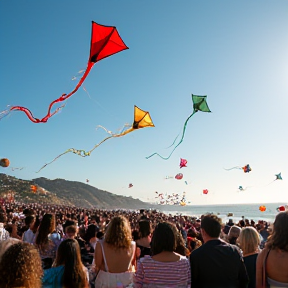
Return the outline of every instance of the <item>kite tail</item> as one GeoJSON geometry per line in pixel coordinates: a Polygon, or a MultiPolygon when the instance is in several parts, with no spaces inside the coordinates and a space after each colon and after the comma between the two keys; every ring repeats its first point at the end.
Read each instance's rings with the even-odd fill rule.
{"type": "Polygon", "coordinates": [[[63,155],[67,153],[72,152],[72,150],[73,148],[66,150],[65,152],[61,154],[56,157],[50,162],[44,164],[36,173],[38,173],[48,165],[49,165],[55,161],[63,155]]]}
{"type": "MultiPolygon", "coordinates": [[[[1,120],[8,115],[9,115],[9,114],[11,110],[12,109],[7,109],[0,112],[0,120],[1,120]]],[[[9,107],[8,105],[7,107],[9,107]]]]}
{"type": "Polygon", "coordinates": [[[182,142],[184,138],[187,124],[190,119],[196,112],[197,111],[193,111],[193,112],[187,119],[184,124],[182,135],[182,136],[179,142],[173,149],[170,154],[166,157],[164,157],[157,153],[154,153],[149,156],[146,157],[146,159],[148,159],[154,156],[155,155],[156,155],[163,159],[164,160],[168,160],[175,150],[182,142]]]}
{"type": "Polygon", "coordinates": [[[223,168],[224,170],[229,171],[233,169],[240,169],[241,171],[242,167],[238,166],[234,166],[236,167],[229,168],[225,169],[227,168],[223,168]]]}
{"type": "MultiPolygon", "coordinates": [[[[133,131],[134,131],[133,127],[130,128],[123,132],[118,134],[112,134],[104,139],[99,143],[94,146],[89,152],[90,154],[98,147],[103,143],[109,139],[112,138],[117,137],[121,137],[133,131]]],[[[103,128],[105,130],[107,129],[101,126],[99,127],[103,128]]],[[[112,131],[110,131],[106,133],[108,133],[112,131]]]]}
{"type": "Polygon", "coordinates": [[[41,119],[35,118],[30,110],[27,108],[19,106],[15,106],[11,107],[11,111],[15,110],[19,110],[24,112],[31,121],[35,123],[46,123],[50,117],[51,117],[55,114],[61,109],[65,106],[65,104],[56,109],[52,114],[51,110],[54,104],[61,102],[67,99],[73,95],[79,89],[89,73],[95,63],[89,61],[85,72],[78,83],[74,90],[68,94],[63,94],[57,99],[50,103],[46,116],[41,119]]]}
{"type": "Polygon", "coordinates": [[[175,143],[180,134],[178,134],[171,145],[165,148],[167,149],[172,147],[175,143]]]}

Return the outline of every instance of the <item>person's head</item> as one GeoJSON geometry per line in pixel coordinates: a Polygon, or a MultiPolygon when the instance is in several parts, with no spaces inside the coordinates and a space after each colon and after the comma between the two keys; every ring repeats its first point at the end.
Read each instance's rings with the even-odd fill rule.
{"type": "Polygon", "coordinates": [[[99,230],[98,226],[94,224],[90,224],[90,226],[89,224],[86,232],[85,237],[84,239],[88,242],[89,242],[91,238],[95,238],[96,236],[96,234],[99,230]]]}
{"type": "Polygon", "coordinates": [[[260,236],[256,229],[253,227],[249,226],[249,227],[242,228],[238,240],[239,245],[243,252],[244,257],[246,254],[253,253],[256,251],[259,246],[261,241],[260,236]]]}
{"type": "Polygon", "coordinates": [[[81,259],[80,247],[77,240],[71,239],[66,239],[59,245],[56,256],[55,265],[56,267],[62,265],[64,266],[64,272],[62,280],[63,287],[76,288],[88,287],[88,285],[86,277],[81,259]]]}
{"type": "Polygon", "coordinates": [[[104,235],[105,234],[101,231],[100,231],[96,233],[96,238],[100,240],[103,239],[104,235]]]}
{"type": "Polygon", "coordinates": [[[30,215],[26,217],[25,220],[25,225],[32,230],[33,227],[35,222],[35,217],[34,215],[30,215]]]}
{"type": "MultiPolygon", "coordinates": [[[[64,232],[66,229],[66,227],[74,225],[72,226],[76,226],[76,222],[72,220],[66,220],[62,227],[63,227],[64,232]]],[[[61,224],[61,221],[59,221],[59,224],[61,224]]]]}
{"type": "Polygon", "coordinates": [[[48,235],[55,231],[55,215],[51,214],[45,214],[41,222],[38,230],[38,234],[35,241],[36,243],[40,248],[48,242],[48,235]]]}
{"type": "Polygon", "coordinates": [[[273,249],[277,248],[288,252],[288,211],[284,212],[281,212],[276,216],[275,221],[273,225],[272,235],[268,238],[267,245],[267,247],[273,249]]]}
{"type": "Polygon", "coordinates": [[[152,229],[151,224],[149,220],[140,220],[138,224],[139,228],[139,237],[140,239],[151,235],[152,231],[152,229]]]}
{"type": "Polygon", "coordinates": [[[77,235],[77,227],[76,225],[72,225],[65,228],[65,234],[68,240],[69,239],[74,239],[77,235]]]}
{"type": "Polygon", "coordinates": [[[230,230],[231,226],[227,225],[225,225],[222,231],[223,231],[224,234],[228,235],[230,230]]]}
{"type": "Polygon", "coordinates": [[[124,248],[129,249],[131,245],[132,237],[131,229],[130,225],[128,221],[125,217],[121,216],[116,216],[109,222],[105,235],[105,242],[109,244],[115,248],[124,248]]]}
{"type": "Polygon", "coordinates": [[[228,239],[234,239],[232,238],[237,239],[239,237],[241,230],[241,228],[235,225],[231,227],[228,234],[228,239]]]}
{"type": "Polygon", "coordinates": [[[7,287],[11,288],[15,287],[36,288],[42,287],[41,282],[41,278],[43,273],[40,256],[38,251],[33,245],[26,243],[22,242],[18,242],[18,243],[11,245],[5,252],[2,256],[0,264],[0,287],[7,287]]]}
{"type": "Polygon", "coordinates": [[[175,251],[177,246],[177,235],[175,231],[177,231],[177,229],[174,224],[167,222],[162,222],[157,225],[153,233],[151,244],[151,250],[153,255],[155,255],[161,253],[162,251],[166,251],[171,252],[175,251]]]}
{"type": "Polygon", "coordinates": [[[222,223],[220,218],[213,214],[208,214],[204,216],[201,221],[201,232],[204,242],[206,242],[210,240],[210,239],[219,238],[221,231],[221,227],[222,223]]]}
{"type": "Polygon", "coordinates": [[[2,256],[5,252],[10,246],[19,242],[21,240],[19,240],[15,238],[8,238],[8,239],[0,241],[0,263],[1,261],[2,256]]]}

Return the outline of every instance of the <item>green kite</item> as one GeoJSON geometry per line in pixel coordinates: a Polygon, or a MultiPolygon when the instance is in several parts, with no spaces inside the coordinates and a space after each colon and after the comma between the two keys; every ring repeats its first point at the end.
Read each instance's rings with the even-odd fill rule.
{"type": "MultiPolygon", "coordinates": [[[[170,154],[166,157],[164,157],[157,153],[156,152],[145,158],[148,159],[155,155],[159,156],[160,157],[165,160],[169,159],[170,157],[178,146],[181,144],[184,138],[185,133],[187,124],[190,119],[195,113],[199,111],[206,112],[211,112],[206,101],[207,96],[206,95],[204,96],[194,95],[192,94],[193,107],[193,111],[192,113],[187,119],[184,124],[182,135],[182,136],[179,142],[173,149],[170,154]]],[[[169,147],[173,146],[178,136],[177,136],[175,140],[173,142],[169,147]]]]}

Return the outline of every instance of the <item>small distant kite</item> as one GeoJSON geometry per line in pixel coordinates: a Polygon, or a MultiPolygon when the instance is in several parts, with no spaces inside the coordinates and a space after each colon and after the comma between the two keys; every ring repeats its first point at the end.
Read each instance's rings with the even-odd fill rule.
{"type": "Polygon", "coordinates": [[[51,110],[54,104],[65,101],[75,93],[81,86],[91,70],[95,63],[99,61],[112,55],[122,51],[128,48],[123,41],[118,33],[116,27],[110,26],[104,26],[92,21],[92,29],[91,38],[90,53],[88,62],[87,67],[85,72],[73,91],[68,94],[63,94],[57,99],[52,102],[49,106],[47,114],[41,119],[35,118],[30,110],[27,108],[19,106],[13,106],[8,110],[4,111],[0,113],[0,119],[7,115],[11,111],[18,110],[23,111],[32,122],[37,123],[44,123],[48,121],[48,119],[58,112],[62,108],[66,105],[65,104],[58,108],[53,112],[51,114],[51,110]]]}
{"type": "Polygon", "coordinates": [[[38,189],[39,188],[35,185],[30,185],[30,188],[32,193],[36,193],[38,189]]]}
{"type": "Polygon", "coordinates": [[[240,166],[236,166],[231,168],[225,169],[227,168],[223,168],[228,171],[235,169],[243,170],[244,173],[248,173],[252,171],[252,170],[249,164],[246,165],[242,167],[240,166]]]}
{"type": "Polygon", "coordinates": [[[175,179],[180,180],[183,178],[183,174],[182,173],[178,173],[175,177],[175,179]]]}
{"type": "Polygon", "coordinates": [[[264,187],[268,186],[274,182],[278,180],[283,180],[281,174],[281,172],[277,174],[275,174],[276,177],[273,181],[266,185],[264,187]]]}
{"type": "Polygon", "coordinates": [[[244,188],[243,186],[239,186],[238,189],[238,191],[244,191],[248,189],[249,188],[254,187],[252,186],[248,186],[244,188]]]}
{"type": "Polygon", "coordinates": [[[9,166],[10,165],[10,161],[6,158],[2,158],[0,161],[0,165],[1,167],[5,167],[5,168],[9,166]]]}
{"type": "Polygon", "coordinates": [[[203,192],[204,195],[207,195],[209,191],[207,190],[209,189],[204,189],[203,192]]]}
{"type": "Polygon", "coordinates": [[[186,164],[187,166],[188,161],[185,159],[180,158],[180,168],[187,167],[186,164]]]}
{"type": "Polygon", "coordinates": [[[134,108],[134,119],[133,124],[129,126],[125,125],[121,132],[117,134],[113,134],[112,132],[101,126],[100,127],[104,129],[110,136],[109,136],[104,139],[99,143],[95,145],[92,149],[88,151],[75,149],[76,148],[71,148],[67,150],[53,159],[51,162],[47,163],[40,168],[37,172],[38,173],[44,168],[48,165],[52,163],[59,158],[65,154],[71,152],[78,155],[78,156],[85,157],[90,156],[93,151],[103,143],[109,139],[112,138],[122,137],[123,136],[138,129],[148,127],[155,127],[150,116],[149,112],[143,110],[139,108],[135,105],[134,108]]]}
{"type": "Polygon", "coordinates": [[[288,203],[287,205],[283,205],[276,208],[277,212],[283,212],[288,211],[288,203]]]}
{"type": "Polygon", "coordinates": [[[128,188],[132,188],[133,186],[133,184],[131,182],[128,186],[128,188]]]}
{"type": "Polygon", "coordinates": [[[265,212],[266,210],[266,206],[262,205],[259,207],[259,209],[261,212],[265,212]]]}
{"type": "Polygon", "coordinates": [[[86,179],[86,183],[89,183],[89,179],[86,179]]]}
{"type": "Polygon", "coordinates": [[[275,174],[276,178],[274,181],[277,180],[283,180],[281,175],[281,171],[279,174],[275,174]]]}
{"type": "MultiPolygon", "coordinates": [[[[148,159],[156,155],[165,160],[169,159],[170,157],[178,146],[181,144],[184,138],[187,124],[190,119],[195,113],[199,111],[206,112],[211,112],[206,101],[207,95],[203,96],[193,95],[192,93],[193,110],[192,114],[187,118],[184,124],[182,135],[182,136],[179,142],[173,149],[170,154],[166,157],[164,157],[157,153],[156,152],[145,158],[148,159]]],[[[173,143],[174,145],[176,138],[171,146],[168,147],[173,146],[173,143]]],[[[176,139],[178,137],[177,135],[176,139]]]]}

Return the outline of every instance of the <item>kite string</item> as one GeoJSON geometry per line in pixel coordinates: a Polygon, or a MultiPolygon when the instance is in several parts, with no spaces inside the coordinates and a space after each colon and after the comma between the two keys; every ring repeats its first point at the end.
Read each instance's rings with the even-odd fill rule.
{"type": "Polygon", "coordinates": [[[164,157],[157,153],[156,152],[152,154],[151,155],[146,157],[146,159],[148,159],[154,156],[155,155],[156,155],[165,160],[169,159],[170,157],[178,146],[181,144],[184,138],[187,124],[190,119],[197,111],[194,110],[192,114],[187,118],[184,124],[182,135],[182,136],[179,142],[173,149],[170,154],[166,157],[164,157]]]}
{"type": "MultiPolygon", "coordinates": [[[[47,163],[40,168],[36,173],[38,173],[48,165],[52,163],[65,154],[71,152],[78,155],[78,156],[85,157],[90,156],[93,151],[103,143],[109,139],[115,137],[121,137],[133,131],[135,129],[132,127],[118,134],[114,134],[111,131],[109,131],[104,127],[100,125],[97,125],[102,128],[109,134],[111,134],[108,132],[111,132],[112,134],[104,139],[93,147],[92,149],[88,151],[75,149],[76,148],[71,148],[67,150],[63,153],[54,158],[53,160],[47,163]]],[[[126,126],[125,124],[124,128],[126,126]]]]}

